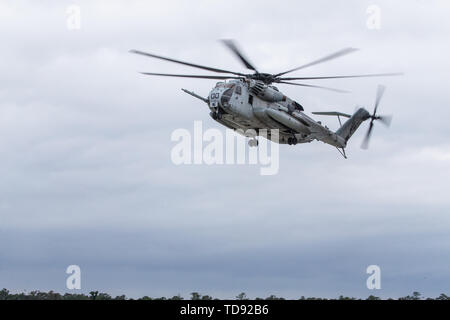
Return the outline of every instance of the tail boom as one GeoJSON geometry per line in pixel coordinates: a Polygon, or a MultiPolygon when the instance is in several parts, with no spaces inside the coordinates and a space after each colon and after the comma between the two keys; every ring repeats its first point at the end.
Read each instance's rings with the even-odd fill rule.
{"type": "Polygon", "coordinates": [[[351,117],[351,118],[344,123],[336,132],[336,134],[343,138],[346,143],[363,122],[370,118],[370,114],[367,110],[363,108],[359,108],[351,117]]]}

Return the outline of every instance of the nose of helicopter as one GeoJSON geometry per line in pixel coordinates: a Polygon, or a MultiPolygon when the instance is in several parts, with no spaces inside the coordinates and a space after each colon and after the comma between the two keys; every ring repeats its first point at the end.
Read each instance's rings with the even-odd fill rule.
{"type": "Polygon", "coordinates": [[[210,93],[209,95],[209,99],[210,107],[215,108],[219,106],[219,100],[221,95],[221,91],[219,87],[215,87],[210,93]]]}

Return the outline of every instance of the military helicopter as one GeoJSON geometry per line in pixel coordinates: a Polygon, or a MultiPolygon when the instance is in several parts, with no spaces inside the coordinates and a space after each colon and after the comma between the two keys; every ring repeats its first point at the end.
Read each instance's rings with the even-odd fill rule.
{"type": "Polygon", "coordinates": [[[129,50],[132,53],[176,63],[224,75],[196,75],[141,72],[145,75],[219,80],[206,98],[188,90],[182,89],[186,93],[206,103],[210,110],[210,116],[217,122],[250,138],[248,142],[250,147],[257,147],[261,129],[269,133],[266,138],[270,139],[270,129],[279,129],[279,136],[278,143],[283,144],[295,145],[299,143],[308,143],[314,140],[321,141],[337,148],[341,155],[346,158],[345,148],[349,139],[364,121],[371,120],[361,147],[367,149],[375,120],[379,120],[388,127],[391,120],[391,116],[381,116],[377,115],[377,109],[385,88],[381,86],[378,87],[373,113],[371,115],[365,108],[360,108],[352,115],[336,111],[322,112],[311,112],[317,115],[337,116],[341,127],[335,132],[305,114],[303,106],[285,95],[276,87],[274,83],[323,89],[339,92],[347,92],[343,90],[291,81],[391,76],[400,75],[402,73],[391,73],[348,75],[304,77],[285,77],[286,74],[296,71],[343,56],[358,50],[354,48],[345,48],[319,59],[284,72],[273,74],[259,72],[256,68],[244,55],[233,40],[221,40],[243,64],[254,73],[248,74],[210,67],[169,58],[137,50],[129,50]],[[340,117],[349,118],[343,125],[340,117]]]}

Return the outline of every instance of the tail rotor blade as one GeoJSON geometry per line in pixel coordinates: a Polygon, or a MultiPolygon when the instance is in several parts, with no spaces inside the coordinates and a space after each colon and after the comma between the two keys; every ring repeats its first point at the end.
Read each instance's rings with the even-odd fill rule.
{"type": "Polygon", "coordinates": [[[385,89],[386,88],[382,85],[379,85],[377,90],[375,104],[374,108],[374,112],[373,115],[376,115],[376,112],[381,99],[384,93],[385,89]]]}
{"type": "Polygon", "coordinates": [[[379,115],[378,120],[380,120],[382,124],[383,124],[387,127],[389,127],[391,123],[392,119],[392,116],[390,115],[386,115],[388,116],[380,116],[379,115]]]}
{"type": "Polygon", "coordinates": [[[370,139],[373,127],[373,121],[371,121],[370,124],[369,128],[363,141],[361,147],[363,149],[368,149],[370,139]]]}
{"type": "Polygon", "coordinates": [[[385,89],[385,87],[381,85],[379,85],[377,90],[374,108],[373,114],[366,119],[370,119],[370,124],[368,130],[364,139],[362,143],[361,148],[366,149],[368,148],[369,143],[374,123],[374,121],[379,120],[380,120],[381,123],[387,127],[389,127],[391,123],[392,119],[392,115],[389,115],[379,116],[376,114],[381,99],[384,93],[385,89]]]}

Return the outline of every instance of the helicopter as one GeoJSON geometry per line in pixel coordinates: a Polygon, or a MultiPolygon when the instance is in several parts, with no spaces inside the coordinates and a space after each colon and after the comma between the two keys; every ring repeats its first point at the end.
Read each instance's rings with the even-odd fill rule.
{"type": "Polygon", "coordinates": [[[348,141],[354,133],[364,121],[370,120],[369,126],[361,147],[367,149],[375,121],[379,121],[389,127],[391,120],[391,116],[381,116],[377,114],[378,105],[385,90],[384,86],[379,85],[372,114],[363,107],[358,108],[352,115],[337,111],[311,112],[316,115],[335,116],[339,119],[340,127],[335,133],[320,122],[313,119],[304,113],[304,109],[301,104],[282,93],[274,84],[280,84],[291,85],[329,90],[337,92],[349,92],[343,90],[297,82],[293,81],[392,76],[400,75],[403,73],[390,73],[347,75],[296,77],[285,77],[286,74],[341,57],[359,49],[348,47],[298,67],[277,74],[261,73],[245,56],[233,40],[221,40],[242,63],[245,67],[254,72],[248,74],[195,64],[158,55],[138,50],[129,50],[133,53],[217,73],[208,75],[173,74],[146,72],[140,72],[145,75],[155,76],[219,80],[206,98],[188,90],[181,89],[186,93],[206,103],[210,110],[210,116],[217,122],[226,127],[246,136],[250,147],[258,147],[258,136],[263,136],[268,139],[272,139],[268,130],[278,129],[279,134],[276,143],[292,145],[311,142],[315,140],[323,142],[336,148],[344,158],[347,158],[345,151],[348,141]],[[342,124],[341,117],[349,119],[342,124]],[[262,135],[263,128],[267,136],[262,135]]]}

